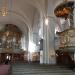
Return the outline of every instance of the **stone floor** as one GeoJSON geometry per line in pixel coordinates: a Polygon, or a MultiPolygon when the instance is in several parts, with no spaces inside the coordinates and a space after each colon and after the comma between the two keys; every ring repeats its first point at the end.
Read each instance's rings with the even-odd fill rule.
{"type": "Polygon", "coordinates": [[[12,66],[12,71],[11,75],[75,75],[75,72],[69,69],[62,66],[60,67],[61,66],[48,65],[32,64],[18,63],[14,64],[12,66]]]}

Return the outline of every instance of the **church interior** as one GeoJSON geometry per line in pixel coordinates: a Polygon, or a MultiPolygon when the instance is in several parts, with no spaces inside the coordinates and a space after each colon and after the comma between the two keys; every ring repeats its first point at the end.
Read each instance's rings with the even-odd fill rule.
{"type": "Polygon", "coordinates": [[[0,0],[0,75],[57,75],[73,75],[75,71],[75,31],[74,33],[75,29],[75,1],[73,0],[0,0]]]}

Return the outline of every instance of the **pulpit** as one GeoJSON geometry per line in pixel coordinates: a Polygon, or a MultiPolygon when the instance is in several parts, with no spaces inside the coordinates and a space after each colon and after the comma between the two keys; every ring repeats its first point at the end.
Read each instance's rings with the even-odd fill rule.
{"type": "Polygon", "coordinates": [[[60,42],[59,49],[62,49],[60,50],[64,49],[64,51],[66,51],[75,52],[75,28],[71,28],[66,30],[65,30],[62,32],[57,32],[57,34],[59,37],[60,42]]]}
{"type": "MultiPolygon", "coordinates": [[[[57,32],[56,34],[59,38],[60,44],[59,43],[59,48],[60,49],[56,50],[56,55],[57,63],[62,64],[64,64],[70,66],[70,64],[73,69],[74,65],[74,60],[75,46],[75,33],[74,22],[73,17],[75,13],[73,13],[75,2],[73,1],[66,1],[61,3],[55,8],[54,13],[57,18],[60,17],[58,18],[63,18],[65,20],[69,19],[69,24],[70,22],[69,28],[65,29],[65,27],[62,31],[61,29],[61,32],[57,32]]],[[[65,26],[66,28],[66,25],[65,26]]]]}
{"type": "MultiPolygon", "coordinates": [[[[74,64],[74,59],[75,45],[75,28],[72,28],[65,30],[61,32],[57,32],[58,37],[59,35],[60,46],[59,44],[59,48],[60,49],[56,50],[56,55],[57,63],[62,64],[68,65],[69,66],[74,64]]],[[[72,67],[73,67],[73,66],[72,65],[72,67]]]]}

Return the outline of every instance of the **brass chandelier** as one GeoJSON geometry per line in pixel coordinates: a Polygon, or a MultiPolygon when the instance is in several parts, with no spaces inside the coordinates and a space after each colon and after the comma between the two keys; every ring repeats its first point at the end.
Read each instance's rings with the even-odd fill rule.
{"type": "Polygon", "coordinates": [[[8,3],[9,0],[2,0],[2,4],[0,10],[0,15],[5,16],[8,14],[8,5],[9,1],[8,3]]]}

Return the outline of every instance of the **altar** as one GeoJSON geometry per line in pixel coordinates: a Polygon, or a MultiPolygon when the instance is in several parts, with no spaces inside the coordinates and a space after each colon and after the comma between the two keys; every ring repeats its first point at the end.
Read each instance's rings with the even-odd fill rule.
{"type": "Polygon", "coordinates": [[[6,24],[0,31],[0,63],[4,63],[6,59],[8,59],[13,63],[19,61],[21,61],[26,62],[27,60],[27,53],[28,55],[27,51],[24,51],[21,46],[21,42],[22,34],[21,30],[15,25],[11,24],[6,24]]]}

